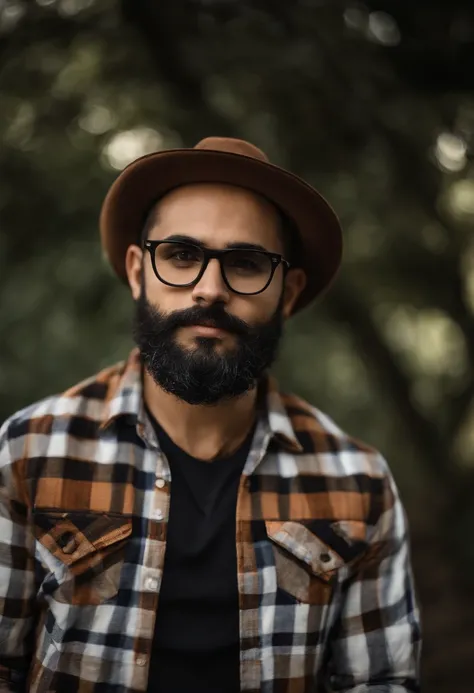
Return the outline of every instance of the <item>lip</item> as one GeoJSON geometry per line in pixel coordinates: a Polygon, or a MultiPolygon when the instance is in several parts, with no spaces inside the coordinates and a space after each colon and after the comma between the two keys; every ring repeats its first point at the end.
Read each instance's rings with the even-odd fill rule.
{"type": "Polygon", "coordinates": [[[196,325],[189,326],[200,336],[215,337],[222,337],[229,333],[228,332],[220,328],[215,327],[207,325],[196,324],[196,325]]]}

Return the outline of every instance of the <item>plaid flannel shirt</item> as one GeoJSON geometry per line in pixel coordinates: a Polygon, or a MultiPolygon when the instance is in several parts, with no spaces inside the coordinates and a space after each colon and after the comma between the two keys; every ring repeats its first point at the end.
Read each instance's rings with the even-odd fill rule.
{"type": "MultiPolygon", "coordinates": [[[[148,672],[166,545],[166,535],[172,479],[143,406],[141,368],[136,350],[127,361],[104,371],[59,396],[50,397],[12,416],[0,430],[0,691],[91,693],[138,693],[147,690],[148,672]]],[[[386,462],[376,451],[347,436],[323,414],[295,396],[281,396],[270,378],[266,386],[265,405],[241,479],[237,500],[236,534],[240,621],[241,690],[250,692],[277,693],[313,693],[330,690],[357,693],[401,693],[418,690],[419,622],[412,581],[404,512],[386,462]]]]}

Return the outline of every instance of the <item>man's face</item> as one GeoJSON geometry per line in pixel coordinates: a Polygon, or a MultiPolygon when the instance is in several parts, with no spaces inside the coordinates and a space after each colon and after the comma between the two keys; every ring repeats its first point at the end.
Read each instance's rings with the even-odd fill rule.
{"type": "MultiPolygon", "coordinates": [[[[278,267],[269,286],[261,293],[254,295],[236,294],[225,284],[217,259],[211,260],[198,283],[190,287],[176,287],[165,284],[155,276],[149,252],[144,255],[137,246],[130,246],[127,255],[127,270],[136,306],[134,335],[147,370],[159,386],[191,404],[212,404],[241,394],[255,386],[257,380],[274,360],[281,335],[283,319],[289,313],[303,286],[301,270],[290,270],[285,283],[282,265],[278,267]]],[[[271,252],[284,254],[279,217],[273,206],[255,194],[237,187],[213,184],[199,184],[176,189],[163,198],[157,207],[147,236],[149,240],[167,240],[183,236],[204,247],[223,250],[236,244],[261,247],[271,252]]]]}

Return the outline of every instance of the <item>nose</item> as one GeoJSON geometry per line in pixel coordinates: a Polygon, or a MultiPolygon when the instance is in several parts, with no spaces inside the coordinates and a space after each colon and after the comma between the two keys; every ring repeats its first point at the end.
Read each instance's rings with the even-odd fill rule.
{"type": "Polygon", "coordinates": [[[217,259],[213,258],[209,262],[203,275],[198,283],[194,286],[192,294],[193,300],[199,303],[205,303],[210,305],[217,302],[228,303],[230,296],[230,292],[223,279],[221,271],[220,265],[217,259]]]}

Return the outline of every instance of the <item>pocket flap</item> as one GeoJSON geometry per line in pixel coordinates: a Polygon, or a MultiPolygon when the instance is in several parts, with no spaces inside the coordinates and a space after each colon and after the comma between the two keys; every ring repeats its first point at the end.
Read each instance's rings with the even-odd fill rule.
{"type": "Polygon", "coordinates": [[[36,538],[47,550],[75,573],[79,573],[103,560],[104,555],[109,555],[121,546],[121,541],[131,535],[132,529],[132,519],[119,516],[99,515],[92,513],[65,513],[49,511],[35,510],[33,514],[34,531],[36,538]]]}
{"type": "Polygon", "coordinates": [[[274,543],[283,548],[308,566],[311,572],[325,580],[329,581],[336,570],[345,563],[344,559],[303,524],[291,521],[266,521],[267,535],[274,543]]]}

